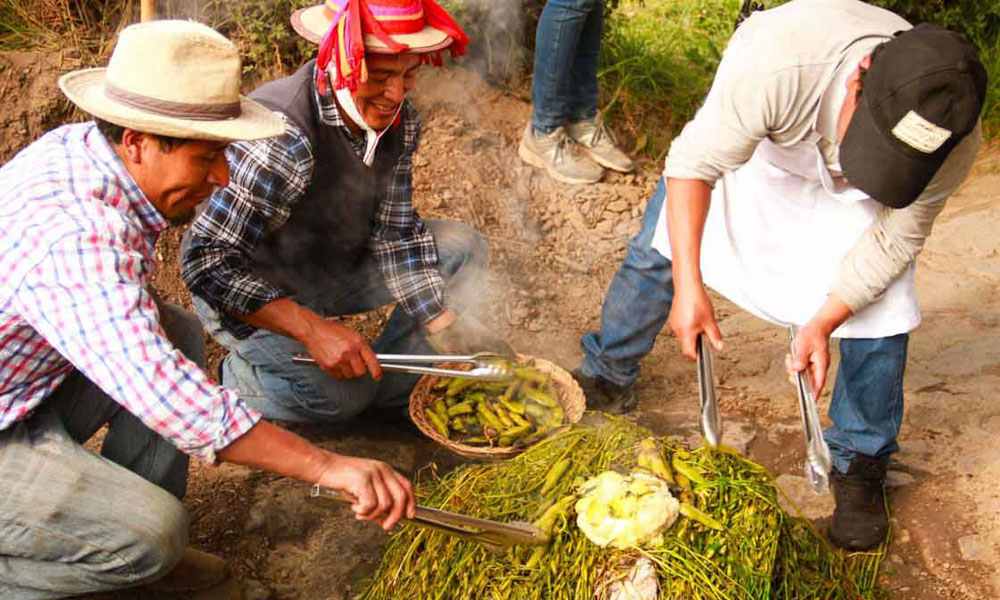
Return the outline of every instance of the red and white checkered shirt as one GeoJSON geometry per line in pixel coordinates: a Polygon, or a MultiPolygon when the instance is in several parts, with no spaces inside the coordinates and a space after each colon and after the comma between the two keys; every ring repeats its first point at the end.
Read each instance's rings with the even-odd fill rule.
{"type": "Polygon", "coordinates": [[[148,289],[155,262],[154,248],[157,237],[168,225],[139,188],[92,122],[61,127],[37,140],[0,169],[0,429],[6,429],[36,408],[75,368],[150,427],[186,453],[213,461],[217,452],[248,431],[261,418],[232,392],[215,384],[169,342],[159,324],[159,315],[148,289]]]}

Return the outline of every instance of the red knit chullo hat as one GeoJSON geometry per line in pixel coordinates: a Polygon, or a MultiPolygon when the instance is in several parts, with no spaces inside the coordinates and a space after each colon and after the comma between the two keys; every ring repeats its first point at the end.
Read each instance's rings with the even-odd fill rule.
{"type": "Polygon", "coordinates": [[[441,66],[443,49],[448,48],[453,57],[464,54],[469,39],[448,13],[433,0],[326,0],[325,4],[300,10],[292,15],[292,27],[306,39],[320,44],[317,62],[319,69],[317,84],[321,92],[325,92],[326,82],[324,74],[331,62],[336,68],[330,70],[335,88],[355,89],[358,84],[367,80],[366,53],[397,54],[408,52],[422,55],[423,62],[441,66]]]}

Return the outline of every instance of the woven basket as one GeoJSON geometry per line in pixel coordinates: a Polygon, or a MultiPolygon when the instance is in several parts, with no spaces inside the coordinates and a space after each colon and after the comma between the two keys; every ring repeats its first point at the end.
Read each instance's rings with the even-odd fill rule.
{"type": "MultiPolygon", "coordinates": [[[[500,459],[512,457],[522,452],[526,448],[477,446],[465,445],[446,438],[437,431],[426,415],[425,407],[438,397],[432,393],[432,386],[442,377],[425,375],[418,382],[410,396],[409,410],[411,419],[421,432],[431,439],[459,455],[471,458],[492,459],[500,459]]],[[[570,424],[578,422],[585,411],[585,397],[581,388],[568,372],[553,363],[546,360],[518,354],[517,359],[521,364],[533,360],[533,367],[543,373],[548,374],[558,393],[558,400],[561,405],[568,424],[552,431],[550,435],[566,430],[570,424]]],[[[472,365],[465,363],[445,363],[436,366],[467,371],[472,365]]]]}

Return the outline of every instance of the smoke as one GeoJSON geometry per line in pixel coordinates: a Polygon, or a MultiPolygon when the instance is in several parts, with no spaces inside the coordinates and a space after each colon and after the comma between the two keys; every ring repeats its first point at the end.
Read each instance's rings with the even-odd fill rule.
{"type": "Polygon", "coordinates": [[[529,38],[533,32],[527,31],[528,17],[524,0],[455,0],[450,6],[456,20],[471,38],[466,65],[491,80],[507,81],[518,78],[525,72],[530,60],[529,38]]]}

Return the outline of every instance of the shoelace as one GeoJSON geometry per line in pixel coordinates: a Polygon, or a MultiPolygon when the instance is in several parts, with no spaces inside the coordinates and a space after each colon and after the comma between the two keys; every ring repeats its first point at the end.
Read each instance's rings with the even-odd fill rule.
{"type": "Polygon", "coordinates": [[[567,152],[573,153],[572,147],[577,143],[568,135],[567,131],[560,129],[553,155],[553,161],[557,164],[563,161],[564,155],[567,152]],[[570,147],[570,151],[566,149],[570,147]]]}
{"type": "Polygon", "coordinates": [[[612,146],[617,146],[617,140],[614,134],[606,124],[602,115],[598,115],[595,119],[595,127],[594,131],[591,135],[590,143],[591,147],[597,147],[605,138],[612,146]]]}

